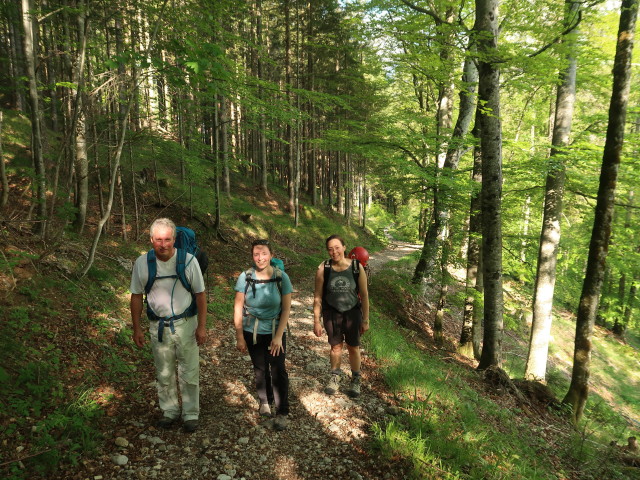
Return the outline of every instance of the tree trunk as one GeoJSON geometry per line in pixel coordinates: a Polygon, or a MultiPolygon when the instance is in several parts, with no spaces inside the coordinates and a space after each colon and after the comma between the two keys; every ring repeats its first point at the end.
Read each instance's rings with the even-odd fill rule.
{"type": "Polygon", "coordinates": [[[88,25],[85,21],[85,10],[84,1],[79,1],[78,6],[77,28],[78,44],[80,48],[77,55],[73,81],[77,86],[76,95],[75,150],[76,148],[75,159],[76,194],[75,203],[77,210],[74,226],[77,233],[81,234],[84,228],[86,220],[89,191],[89,161],[86,140],[86,119],[83,87],[84,83],[84,70],[86,54],[87,36],[88,25]]]}
{"type": "MultiPolygon", "coordinates": [[[[533,315],[528,355],[525,371],[525,379],[545,382],[549,340],[552,322],[552,312],[556,275],[557,255],[559,243],[565,179],[565,170],[563,150],[569,144],[575,97],[577,61],[573,52],[575,48],[573,38],[563,40],[569,50],[566,58],[567,68],[559,74],[561,82],[557,89],[557,94],[550,160],[546,181],[543,220],[540,238],[533,302],[533,315]]],[[[580,4],[567,0],[565,25],[572,25],[579,14],[580,4]]],[[[572,37],[578,32],[574,31],[570,33],[572,37]]]]}
{"type": "Polygon", "coordinates": [[[220,152],[222,167],[223,187],[226,197],[231,199],[231,181],[229,163],[229,113],[229,104],[225,96],[220,96],[220,122],[221,126],[220,131],[220,152]]]}
{"type": "Polygon", "coordinates": [[[0,209],[4,209],[8,202],[9,192],[9,188],[5,165],[4,157],[3,153],[2,140],[3,113],[0,109],[0,177],[2,188],[2,195],[0,201],[0,209]]]}
{"type": "Polygon", "coordinates": [[[476,0],[476,23],[474,27],[480,59],[478,63],[479,79],[479,96],[478,103],[483,106],[479,117],[482,161],[482,243],[484,290],[484,339],[482,352],[478,369],[485,369],[492,366],[500,366],[503,329],[502,255],[502,227],[501,210],[502,178],[502,163],[501,152],[502,144],[500,112],[500,72],[496,62],[498,30],[498,0],[476,0]]]}
{"type": "Polygon", "coordinates": [[[23,42],[25,61],[27,68],[32,139],[32,157],[36,179],[36,199],[39,222],[36,223],[36,233],[43,237],[46,231],[47,210],[46,205],[46,175],[42,144],[43,140],[40,121],[40,114],[37,79],[36,80],[34,33],[35,18],[31,17],[32,0],[22,0],[23,24],[25,33],[23,42]]]}
{"type": "MultiPolygon", "coordinates": [[[[468,240],[466,278],[466,296],[460,340],[458,348],[458,352],[471,358],[479,359],[481,350],[481,335],[482,303],[481,296],[483,292],[482,288],[480,264],[481,250],[480,240],[481,236],[481,207],[480,188],[473,192],[470,200],[470,210],[468,240]]],[[[480,150],[477,145],[474,149],[474,161],[472,179],[477,184],[482,184],[482,159],[480,150]]],[[[479,121],[477,120],[473,132],[474,137],[479,138],[479,121]]],[[[476,106],[476,118],[479,114],[479,110],[476,106]]]]}
{"type": "Polygon", "coordinates": [[[588,396],[592,339],[592,335],[608,250],[614,206],[615,191],[623,142],[630,83],[631,64],[634,34],[638,8],[638,0],[623,0],[622,4],[613,71],[613,85],[609,113],[609,119],[604,149],[594,221],[584,282],[577,313],[574,357],[571,384],[563,402],[572,407],[573,418],[576,423],[581,419],[588,396]]]}

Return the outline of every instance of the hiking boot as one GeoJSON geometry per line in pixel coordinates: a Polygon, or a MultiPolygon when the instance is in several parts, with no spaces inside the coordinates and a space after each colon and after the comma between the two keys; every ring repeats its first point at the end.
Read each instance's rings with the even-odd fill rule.
{"type": "Polygon", "coordinates": [[[192,420],[188,420],[184,422],[183,427],[183,431],[187,433],[192,433],[196,431],[199,425],[198,420],[194,419],[192,420]]]}
{"type": "Polygon", "coordinates": [[[259,408],[259,412],[260,416],[265,417],[270,417],[271,415],[271,410],[269,404],[261,404],[259,408]]]}
{"type": "Polygon", "coordinates": [[[157,421],[155,426],[158,428],[166,429],[170,429],[174,423],[175,423],[176,419],[164,416],[162,418],[157,421]]]}
{"type": "Polygon", "coordinates": [[[331,395],[335,394],[339,389],[340,383],[340,374],[336,373],[332,373],[330,376],[330,379],[326,386],[324,390],[324,393],[331,395]]]}
{"type": "Polygon", "coordinates": [[[361,386],[360,377],[359,375],[357,376],[353,376],[351,380],[350,385],[347,390],[346,392],[349,397],[355,398],[359,396],[361,391],[361,386]]]}
{"type": "Polygon", "coordinates": [[[274,429],[278,431],[282,431],[286,429],[288,425],[288,417],[285,415],[280,415],[280,414],[276,416],[274,424],[274,429]]]}

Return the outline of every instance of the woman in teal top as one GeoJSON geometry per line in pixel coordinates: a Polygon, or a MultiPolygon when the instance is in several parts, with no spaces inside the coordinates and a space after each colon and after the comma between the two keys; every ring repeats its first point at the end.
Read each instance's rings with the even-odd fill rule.
{"type": "Polygon", "coordinates": [[[259,413],[264,416],[271,416],[270,404],[275,403],[276,412],[275,429],[282,430],[286,429],[289,410],[288,393],[288,376],[285,365],[286,351],[286,328],[290,314],[292,287],[291,281],[285,272],[272,265],[273,252],[268,240],[255,240],[252,245],[252,254],[254,266],[239,276],[235,287],[236,293],[234,305],[234,324],[236,331],[236,347],[241,353],[249,352],[253,365],[257,390],[260,404],[259,413]]]}

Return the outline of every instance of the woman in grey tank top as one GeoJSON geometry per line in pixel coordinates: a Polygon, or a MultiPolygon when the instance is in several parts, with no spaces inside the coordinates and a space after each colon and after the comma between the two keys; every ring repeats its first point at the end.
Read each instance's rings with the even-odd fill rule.
{"type": "Polygon", "coordinates": [[[337,235],[332,235],[325,241],[330,260],[319,265],[315,280],[314,307],[314,334],[319,337],[326,331],[330,348],[330,363],[331,369],[328,382],[324,391],[331,396],[339,390],[342,371],[340,367],[343,347],[346,342],[351,370],[351,382],[345,393],[352,397],[360,396],[361,363],[360,346],[360,336],[369,329],[369,306],[366,274],[362,265],[345,256],[346,246],[343,240],[337,235]]]}

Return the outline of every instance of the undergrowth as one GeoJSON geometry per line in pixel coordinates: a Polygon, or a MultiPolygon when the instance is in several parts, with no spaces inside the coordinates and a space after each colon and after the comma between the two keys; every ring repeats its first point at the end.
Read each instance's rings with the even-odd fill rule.
{"type": "Polygon", "coordinates": [[[381,297],[372,296],[371,332],[365,338],[367,349],[374,353],[378,363],[382,366],[387,383],[399,402],[400,412],[396,418],[374,426],[375,445],[387,459],[402,457],[412,462],[414,479],[538,479],[543,480],[576,478],[585,479],[623,479],[632,478],[602,440],[608,435],[625,433],[623,418],[597,397],[590,399],[586,419],[578,429],[569,424],[565,413],[546,410],[538,411],[517,404],[506,391],[494,392],[483,383],[482,374],[463,362],[454,361],[450,353],[434,348],[419,348],[415,330],[398,326],[398,313],[404,310],[405,297],[416,294],[403,287],[411,284],[409,276],[399,269],[392,272],[388,269],[375,276],[374,292],[393,292],[381,297]]]}

